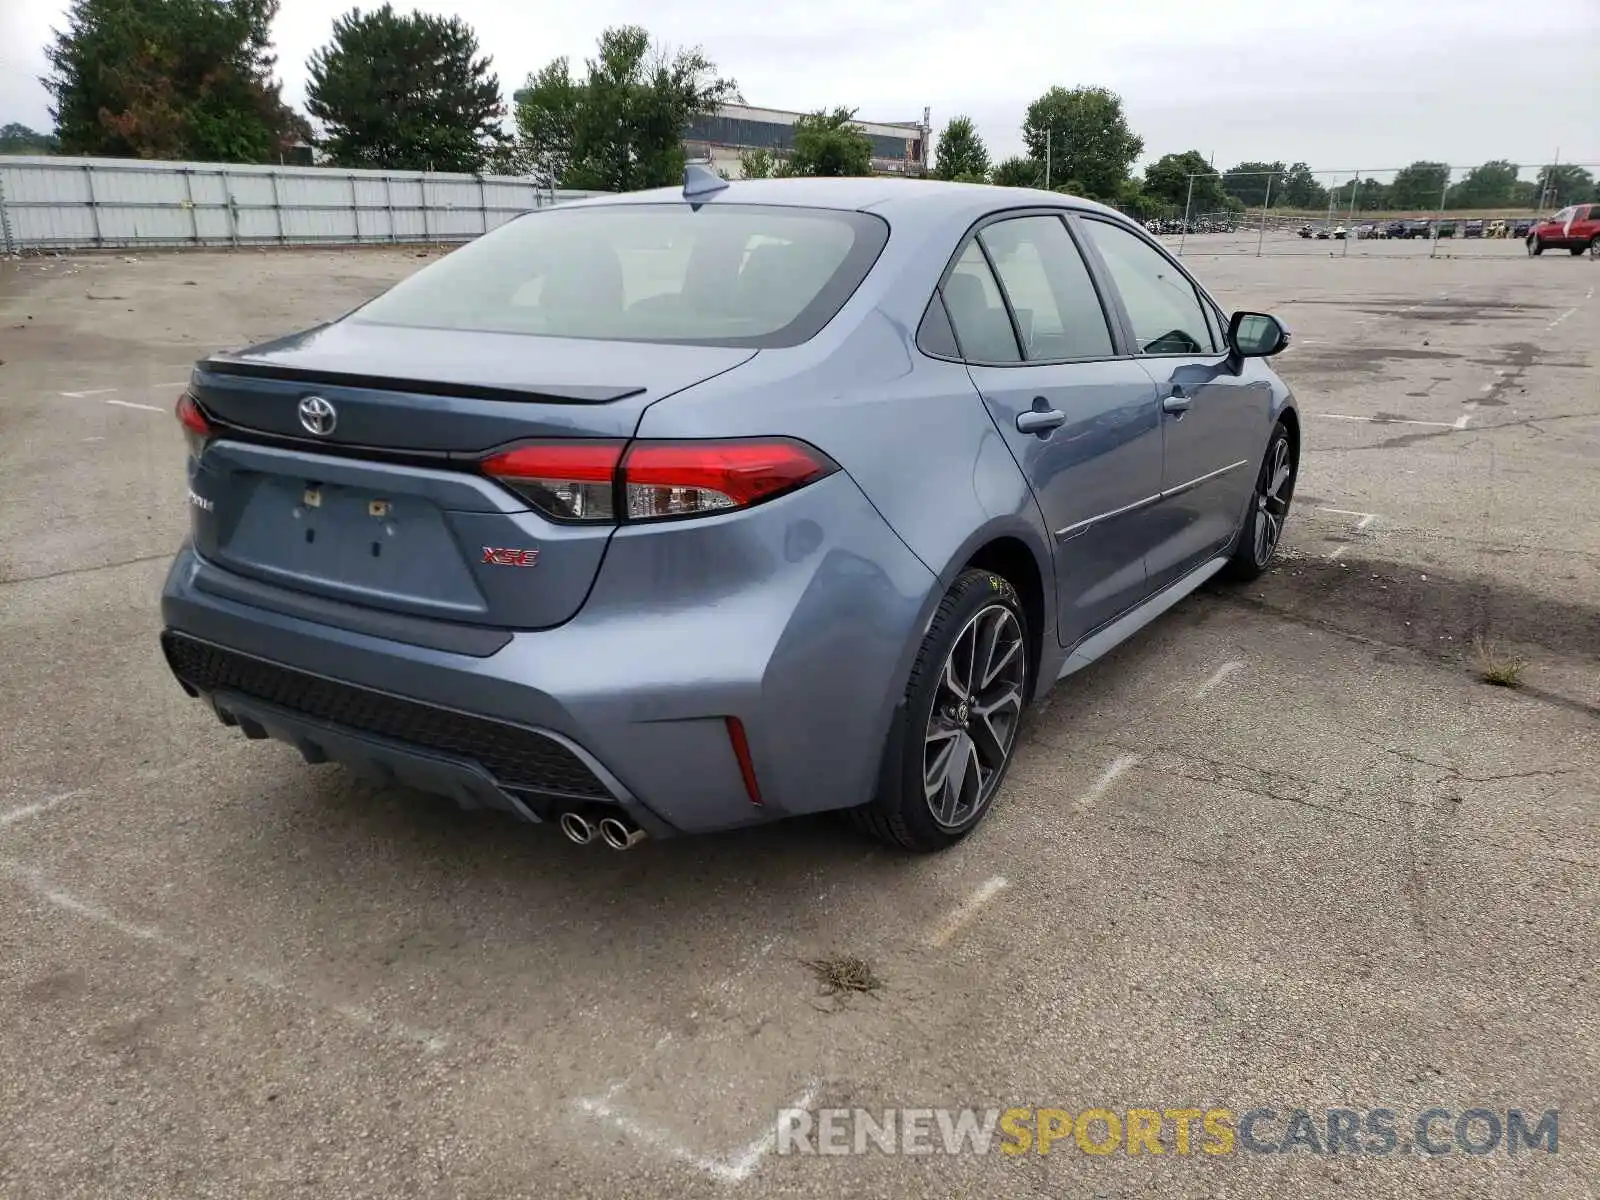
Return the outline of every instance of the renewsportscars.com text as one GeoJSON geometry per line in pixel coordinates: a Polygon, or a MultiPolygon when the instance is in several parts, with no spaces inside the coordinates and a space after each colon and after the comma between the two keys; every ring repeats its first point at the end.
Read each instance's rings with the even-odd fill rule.
{"type": "Polygon", "coordinates": [[[777,1116],[775,1149],[779,1155],[924,1154],[1016,1155],[1058,1153],[1201,1156],[1245,1154],[1473,1155],[1559,1153],[1559,1110],[1456,1108],[1439,1105],[1409,1112],[1381,1107],[1368,1109],[1259,1106],[1247,1109],[1182,1107],[1065,1110],[1060,1108],[860,1108],[782,1109],[777,1116]]]}

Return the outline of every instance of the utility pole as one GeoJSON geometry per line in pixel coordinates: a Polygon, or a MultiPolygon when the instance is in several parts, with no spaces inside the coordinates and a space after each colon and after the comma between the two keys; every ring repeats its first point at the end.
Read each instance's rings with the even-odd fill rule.
{"type": "Polygon", "coordinates": [[[1053,136],[1053,131],[1047,129],[1047,148],[1045,170],[1045,190],[1050,190],[1051,176],[1051,163],[1053,136]]]}

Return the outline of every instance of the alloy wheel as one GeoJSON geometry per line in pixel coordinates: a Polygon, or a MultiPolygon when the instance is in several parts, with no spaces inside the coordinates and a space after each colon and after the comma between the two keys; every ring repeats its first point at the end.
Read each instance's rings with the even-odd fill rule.
{"type": "Polygon", "coordinates": [[[1255,500],[1258,511],[1254,531],[1254,556],[1257,567],[1264,567],[1270,559],[1279,541],[1288,510],[1293,488],[1293,469],[1287,438],[1279,437],[1274,440],[1255,500]]]}
{"type": "Polygon", "coordinates": [[[923,767],[925,800],[934,819],[942,828],[955,829],[971,824],[991,800],[1015,743],[1022,708],[1026,671],[1026,656],[1021,625],[1014,610],[1002,604],[989,604],[971,618],[956,637],[939,676],[925,733],[923,767]]]}

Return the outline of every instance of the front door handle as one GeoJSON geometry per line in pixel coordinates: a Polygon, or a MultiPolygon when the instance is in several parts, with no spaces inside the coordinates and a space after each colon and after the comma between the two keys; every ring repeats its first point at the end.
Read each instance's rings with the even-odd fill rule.
{"type": "Polygon", "coordinates": [[[1042,407],[1046,402],[1041,398],[1035,400],[1034,409],[1017,414],[1015,424],[1019,432],[1042,436],[1064,424],[1066,419],[1065,413],[1059,410],[1042,407]]]}
{"type": "Polygon", "coordinates": [[[1192,399],[1185,391],[1181,385],[1173,385],[1172,392],[1162,400],[1163,412],[1180,416],[1189,409],[1192,403],[1192,399]]]}

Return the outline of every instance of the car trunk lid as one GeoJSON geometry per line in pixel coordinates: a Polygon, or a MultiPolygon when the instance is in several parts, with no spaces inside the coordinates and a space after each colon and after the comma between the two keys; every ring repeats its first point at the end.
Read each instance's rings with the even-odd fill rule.
{"type": "Polygon", "coordinates": [[[195,547],[202,556],[232,571],[292,590],[412,615],[509,628],[546,628],[571,618],[591,588],[614,525],[555,521],[475,468],[488,451],[533,439],[629,439],[649,403],[746,362],[754,350],[420,330],[342,322],[249,350],[214,356],[197,365],[189,390],[216,429],[191,479],[195,547]]]}

